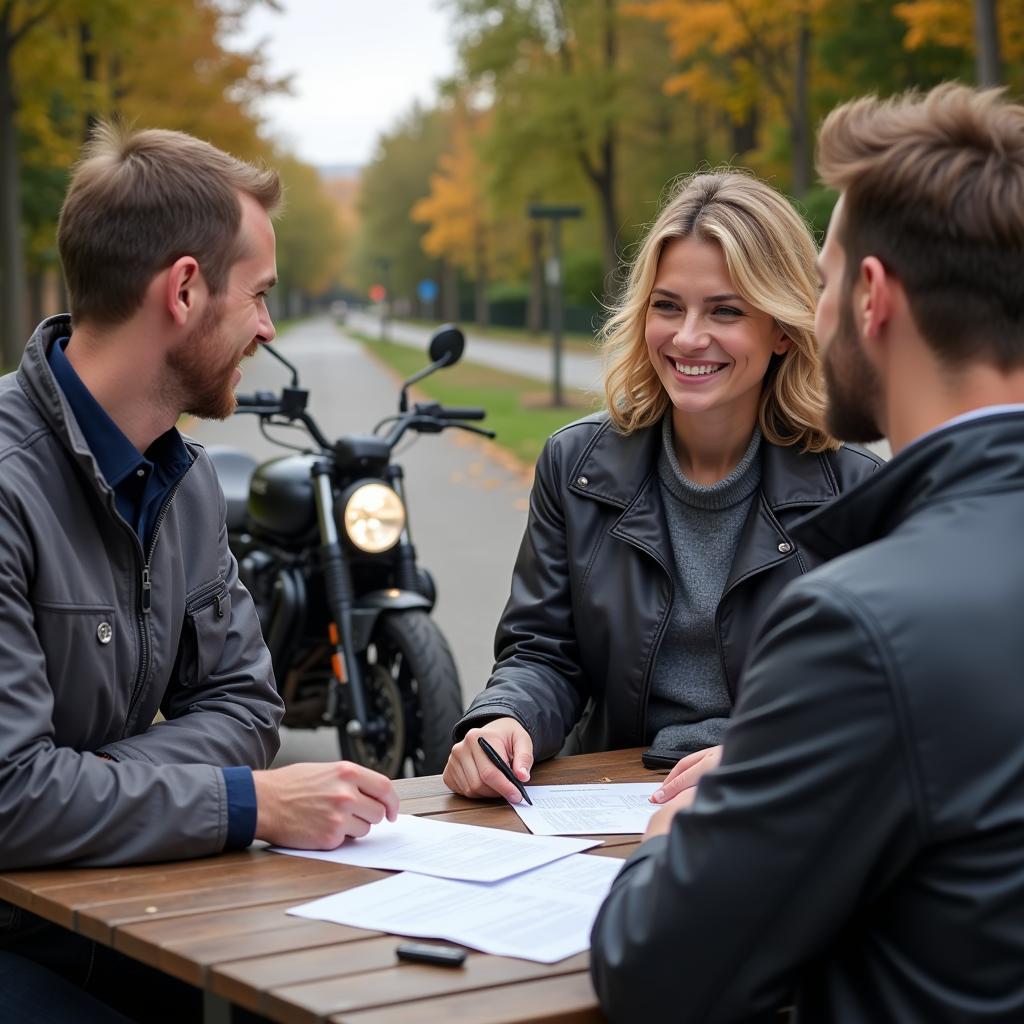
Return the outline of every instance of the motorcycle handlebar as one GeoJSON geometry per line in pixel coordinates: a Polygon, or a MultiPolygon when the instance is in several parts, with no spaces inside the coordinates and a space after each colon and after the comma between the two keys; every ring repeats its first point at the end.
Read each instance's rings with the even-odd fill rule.
{"type": "Polygon", "coordinates": [[[276,406],[280,401],[279,397],[276,393],[267,391],[261,391],[253,394],[235,393],[236,403],[236,408],[240,409],[253,408],[263,408],[269,406],[276,406]]]}
{"type": "Polygon", "coordinates": [[[483,408],[475,407],[450,407],[446,406],[440,408],[437,412],[438,418],[447,419],[470,420],[483,420],[486,416],[486,412],[483,408]]]}
{"type": "MultiPolygon", "coordinates": [[[[412,411],[400,413],[387,437],[388,445],[393,448],[408,429],[421,433],[438,433],[450,426],[492,435],[460,421],[481,420],[486,417],[486,410],[478,407],[445,407],[437,403],[416,404],[412,411]]],[[[258,391],[252,394],[236,393],[236,413],[254,413],[264,420],[272,422],[278,417],[291,422],[300,421],[322,450],[327,452],[332,446],[305,408],[306,392],[297,392],[301,400],[298,405],[289,400],[288,389],[281,394],[269,391],[258,391]]]]}

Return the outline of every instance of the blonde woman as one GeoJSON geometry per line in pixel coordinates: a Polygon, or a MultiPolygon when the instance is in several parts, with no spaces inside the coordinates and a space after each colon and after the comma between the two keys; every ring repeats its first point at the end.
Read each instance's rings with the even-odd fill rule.
{"type": "Polygon", "coordinates": [[[785,198],[754,176],[728,169],[689,177],[677,189],[640,245],[622,300],[604,326],[607,412],[574,422],[549,438],[537,466],[528,522],[496,640],[496,663],[490,679],[460,722],[444,778],[450,789],[468,796],[521,799],[477,743],[484,737],[524,783],[534,762],[555,755],[648,745],[678,762],[661,794],[665,800],[714,765],[755,625],[782,587],[816,563],[789,538],[787,526],[873,472],[879,460],[861,449],[841,445],[823,429],[824,404],[813,324],[817,293],[816,248],[805,223],[785,198]]]}

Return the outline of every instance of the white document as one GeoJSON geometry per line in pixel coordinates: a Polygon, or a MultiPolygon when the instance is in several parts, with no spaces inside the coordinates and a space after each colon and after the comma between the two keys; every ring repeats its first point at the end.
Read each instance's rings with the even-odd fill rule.
{"type": "Polygon", "coordinates": [[[541,840],[536,836],[499,829],[434,820],[400,813],[395,823],[384,821],[374,826],[366,837],[347,840],[341,847],[328,851],[308,851],[271,846],[273,852],[378,869],[406,870],[446,878],[485,882],[492,882],[539,866],[600,844],[596,841],[550,838],[541,840]]]}
{"type": "Polygon", "coordinates": [[[652,814],[662,806],[650,803],[649,797],[660,787],[660,783],[619,783],[611,784],[530,786],[525,787],[533,803],[532,807],[523,802],[512,805],[529,830],[537,836],[617,834],[643,833],[652,814]]]}
{"type": "Polygon", "coordinates": [[[288,914],[366,929],[418,937],[441,938],[491,953],[550,964],[588,949],[593,919],[624,861],[610,857],[573,855],[502,881],[484,884],[430,877],[408,872],[289,909],[288,914]]]}

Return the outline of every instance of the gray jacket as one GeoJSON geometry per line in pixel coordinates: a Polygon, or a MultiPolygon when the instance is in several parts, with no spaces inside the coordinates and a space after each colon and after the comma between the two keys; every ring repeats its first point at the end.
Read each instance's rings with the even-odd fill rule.
{"type": "Polygon", "coordinates": [[[200,445],[187,441],[193,463],[160,513],[148,553],[116,510],[113,490],[105,483],[46,361],[50,344],[71,332],[67,317],[46,320],[31,338],[18,371],[0,379],[0,869],[61,863],[109,864],[192,857],[219,852],[227,839],[227,802],[221,766],[266,767],[276,753],[282,708],[250,596],[238,580],[236,563],[227,546],[224,503],[212,465],[200,445]],[[166,720],[152,724],[158,710],[166,720]]]}

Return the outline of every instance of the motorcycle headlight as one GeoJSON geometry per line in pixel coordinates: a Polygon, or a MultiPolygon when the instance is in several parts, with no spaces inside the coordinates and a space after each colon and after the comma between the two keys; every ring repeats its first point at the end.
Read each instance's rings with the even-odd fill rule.
{"type": "Polygon", "coordinates": [[[401,499],[392,488],[382,483],[372,482],[359,485],[349,494],[344,505],[343,518],[344,528],[349,539],[360,550],[373,554],[381,553],[393,547],[398,541],[405,524],[405,511],[401,499]]]}

